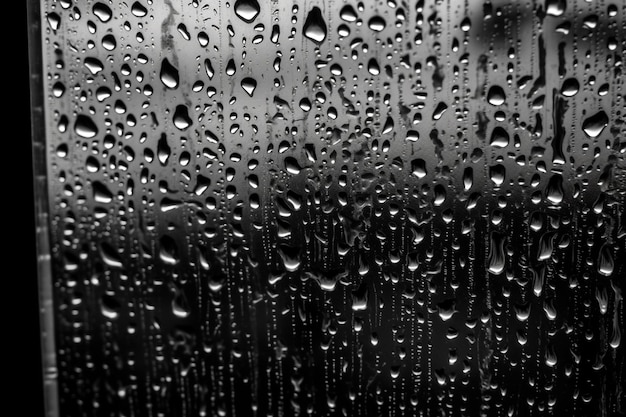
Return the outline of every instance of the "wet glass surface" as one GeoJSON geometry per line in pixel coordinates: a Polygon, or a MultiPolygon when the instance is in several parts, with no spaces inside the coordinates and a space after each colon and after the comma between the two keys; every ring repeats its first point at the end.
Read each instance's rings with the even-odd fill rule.
{"type": "Polygon", "coordinates": [[[626,43],[626,5],[621,1],[308,1],[99,1],[43,0],[41,6],[45,135],[38,165],[46,173],[39,197],[48,199],[42,232],[49,241],[50,274],[40,274],[44,297],[49,413],[56,416],[615,416],[624,414],[624,284],[626,277],[626,193],[623,54],[626,43]]]}

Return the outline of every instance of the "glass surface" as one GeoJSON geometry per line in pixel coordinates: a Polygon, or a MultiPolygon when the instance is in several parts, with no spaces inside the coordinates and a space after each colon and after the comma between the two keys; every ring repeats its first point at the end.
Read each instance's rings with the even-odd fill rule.
{"type": "Polygon", "coordinates": [[[616,416],[625,413],[624,289],[626,278],[626,149],[624,51],[626,44],[626,4],[622,0],[468,1],[205,1],[97,1],[43,0],[30,2],[35,162],[45,378],[49,416],[150,416],[616,416]]]}

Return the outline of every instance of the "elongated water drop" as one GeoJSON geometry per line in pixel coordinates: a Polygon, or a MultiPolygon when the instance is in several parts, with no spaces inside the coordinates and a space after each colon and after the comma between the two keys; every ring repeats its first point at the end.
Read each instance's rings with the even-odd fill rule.
{"type": "Polygon", "coordinates": [[[352,311],[363,311],[367,310],[368,300],[368,291],[366,283],[362,282],[356,290],[352,292],[352,311]]]}
{"type": "Polygon", "coordinates": [[[427,174],[426,162],[423,159],[419,158],[414,160],[411,163],[411,173],[418,178],[422,178],[426,176],[427,174]]]}
{"type": "Polygon", "coordinates": [[[300,254],[300,249],[301,248],[285,244],[281,244],[278,248],[278,253],[282,261],[284,267],[287,271],[292,272],[297,271],[300,267],[301,263],[300,254]]]}
{"type": "Polygon", "coordinates": [[[546,197],[551,204],[555,205],[560,204],[563,200],[564,196],[563,181],[563,176],[556,174],[551,177],[549,182],[546,188],[546,197]]]}
{"type": "Polygon", "coordinates": [[[159,253],[159,257],[165,264],[170,265],[174,265],[179,262],[178,253],[179,252],[178,247],[174,239],[167,235],[163,235],[159,242],[160,246],[159,253]]]}
{"type": "Polygon", "coordinates": [[[607,277],[612,275],[614,270],[614,264],[615,264],[612,253],[610,245],[606,244],[603,244],[599,252],[597,263],[598,272],[602,275],[607,277]]]}
{"type": "Polygon", "coordinates": [[[178,88],[179,82],[179,71],[171,64],[167,58],[163,58],[161,65],[160,74],[160,78],[162,82],[167,88],[174,89],[178,88]]]}
{"type": "Polygon", "coordinates": [[[186,130],[192,123],[192,121],[188,114],[188,108],[184,105],[177,105],[173,118],[174,125],[180,130],[186,130]]]}
{"type": "Polygon", "coordinates": [[[503,148],[509,145],[510,137],[508,133],[503,127],[496,126],[493,131],[490,140],[490,145],[499,148],[503,148]]]}
{"type": "Polygon", "coordinates": [[[433,120],[438,120],[443,116],[444,112],[448,109],[448,105],[444,102],[439,102],[433,112],[432,117],[433,120]]]}
{"type": "Polygon", "coordinates": [[[252,97],[257,86],[257,81],[253,78],[249,77],[245,77],[241,82],[241,86],[247,94],[251,97],[252,97]]]}
{"type": "Polygon", "coordinates": [[[321,10],[317,7],[313,7],[307,16],[303,27],[304,35],[315,43],[320,44],[324,41],[327,35],[327,26],[322,15],[321,10]]]}
{"type": "Polygon", "coordinates": [[[499,275],[504,271],[505,265],[505,253],[504,248],[505,242],[505,238],[502,234],[495,232],[491,232],[490,237],[490,241],[488,259],[487,258],[488,270],[489,272],[495,275],[499,275]]]}
{"type": "Polygon", "coordinates": [[[116,298],[108,294],[104,294],[101,298],[100,302],[101,312],[103,316],[111,320],[117,319],[119,315],[119,311],[121,308],[121,304],[116,298]]]}
{"type": "Polygon", "coordinates": [[[487,100],[491,105],[495,106],[499,106],[505,103],[506,97],[505,93],[502,87],[498,86],[493,86],[489,88],[487,96],[487,100]]]}
{"type": "Polygon", "coordinates": [[[104,263],[108,266],[112,268],[122,268],[123,266],[122,258],[120,256],[117,250],[115,249],[109,244],[105,242],[101,242],[100,247],[100,254],[104,263]]]}

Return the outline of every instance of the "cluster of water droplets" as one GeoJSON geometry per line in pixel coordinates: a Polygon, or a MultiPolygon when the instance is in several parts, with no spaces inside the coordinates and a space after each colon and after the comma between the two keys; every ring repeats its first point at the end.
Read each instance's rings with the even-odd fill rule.
{"type": "Polygon", "coordinates": [[[616,3],[554,0],[519,3],[496,0],[481,3],[448,1],[260,3],[256,0],[171,2],[48,1],[43,2],[48,162],[58,380],[62,415],[290,415],[609,415],[623,411],[623,306],[626,193],[623,60],[624,6],[616,3]]]}

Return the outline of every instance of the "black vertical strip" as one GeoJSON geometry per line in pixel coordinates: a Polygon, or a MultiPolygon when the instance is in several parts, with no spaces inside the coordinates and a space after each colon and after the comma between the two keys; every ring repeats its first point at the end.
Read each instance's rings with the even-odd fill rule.
{"type": "Polygon", "coordinates": [[[566,43],[564,42],[560,42],[558,46],[558,70],[559,76],[563,77],[566,75],[565,60],[565,49],[566,43]]]}
{"type": "Polygon", "coordinates": [[[564,117],[567,107],[565,100],[559,95],[557,90],[553,89],[553,114],[554,136],[551,144],[553,152],[552,159],[553,164],[565,164],[565,157],[563,149],[563,144],[565,135],[565,131],[563,126],[564,122],[564,117]]]}
{"type": "Polygon", "coordinates": [[[54,335],[52,281],[50,259],[49,210],[44,97],[41,3],[37,0],[30,0],[25,2],[22,16],[27,19],[28,43],[24,50],[28,51],[27,62],[28,85],[30,90],[30,108],[31,144],[32,165],[23,160],[22,168],[30,170],[33,188],[28,187],[32,200],[34,209],[31,213],[35,230],[31,233],[35,240],[34,256],[32,258],[34,273],[24,278],[30,281],[29,291],[38,295],[38,311],[38,326],[31,326],[37,329],[39,334],[37,338],[41,347],[37,351],[37,359],[33,352],[31,360],[38,365],[37,380],[43,383],[43,392],[41,406],[33,415],[58,416],[57,374],[54,335]]]}

